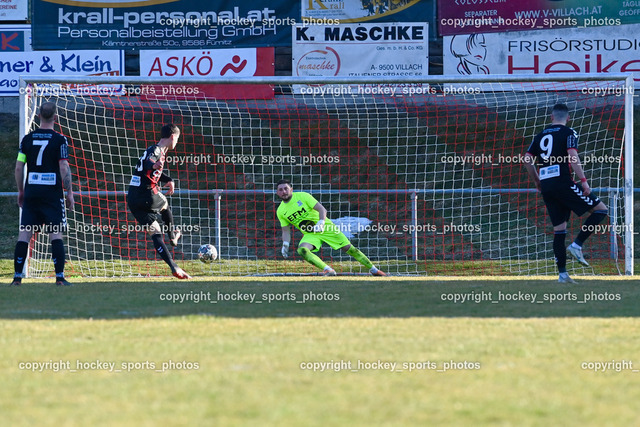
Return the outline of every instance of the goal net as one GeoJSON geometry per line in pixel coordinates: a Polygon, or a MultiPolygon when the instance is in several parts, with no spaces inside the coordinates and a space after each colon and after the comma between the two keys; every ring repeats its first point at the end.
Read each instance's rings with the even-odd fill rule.
{"type": "MultiPolygon", "coordinates": [[[[134,166],[146,148],[158,142],[161,125],[174,122],[182,130],[177,148],[167,154],[164,171],[176,181],[176,193],[168,198],[176,224],[184,235],[172,254],[178,265],[193,275],[315,274],[319,271],[295,253],[302,234],[294,230],[289,259],[281,257],[281,227],[275,213],[280,201],[275,194],[276,183],[283,178],[291,180],[294,190],[308,192],[327,208],[328,216],[377,267],[392,274],[445,275],[556,275],[552,246],[553,233],[542,198],[528,178],[522,158],[534,136],[548,125],[551,106],[560,101],[570,106],[572,127],[579,133],[579,152],[591,187],[609,208],[609,216],[595,231],[583,249],[591,267],[567,261],[572,274],[630,274],[633,270],[633,226],[631,102],[633,80],[624,76],[577,76],[548,78],[497,76],[470,79],[433,76],[420,80],[387,80],[262,78],[259,83],[273,87],[273,96],[266,99],[234,99],[233,86],[217,88],[228,96],[208,98],[193,90],[195,81],[174,80],[169,91],[166,82],[130,77],[46,80],[34,78],[24,83],[21,98],[22,132],[37,128],[37,107],[47,99],[57,102],[59,119],[55,129],[69,138],[76,208],[68,213],[67,274],[94,277],[170,275],[169,269],[156,254],[151,241],[128,210],[125,196],[134,166]],[[218,248],[219,260],[206,265],[197,260],[197,249],[204,243],[218,248]]],[[[52,276],[48,237],[39,235],[30,242],[29,277],[52,276]]],[[[318,255],[341,274],[365,274],[369,271],[346,254],[324,245],[318,255]]],[[[585,218],[571,217],[567,244],[573,240],[585,218]]],[[[228,84],[256,84],[256,78],[219,81],[228,84]]]]}

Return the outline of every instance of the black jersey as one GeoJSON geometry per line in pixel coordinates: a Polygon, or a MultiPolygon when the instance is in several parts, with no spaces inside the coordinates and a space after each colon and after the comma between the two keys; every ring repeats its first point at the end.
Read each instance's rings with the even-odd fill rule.
{"type": "Polygon", "coordinates": [[[66,137],[53,130],[47,129],[36,129],[21,140],[19,151],[25,160],[27,167],[27,174],[25,184],[25,199],[60,199],[64,196],[59,161],[68,159],[68,143],[66,137]]]}
{"type": "Polygon", "coordinates": [[[577,132],[571,128],[563,125],[553,125],[546,128],[535,137],[527,152],[535,157],[535,161],[539,168],[539,174],[543,190],[547,183],[571,182],[570,156],[567,149],[577,149],[578,137],[577,132]]]}
{"type": "Polygon", "coordinates": [[[130,181],[129,192],[139,192],[155,194],[159,192],[158,181],[165,182],[171,180],[165,175],[163,175],[163,168],[165,157],[163,150],[157,145],[153,145],[146,149],[142,156],[138,161],[134,170],[131,182],[130,181]],[[154,164],[159,161],[163,164],[158,170],[153,168],[154,164]]]}

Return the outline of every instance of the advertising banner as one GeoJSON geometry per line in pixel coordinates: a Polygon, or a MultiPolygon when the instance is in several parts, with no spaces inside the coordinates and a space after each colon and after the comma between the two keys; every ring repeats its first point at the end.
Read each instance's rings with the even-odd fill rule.
{"type": "Polygon", "coordinates": [[[636,73],[636,88],[640,79],[640,24],[583,29],[566,29],[448,36],[444,38],[444,73],[452,75],[491,74],[513,74],[610,73],[636,73]]]}
{"type": "MultiPolygon", "coordinates": [[[[71,75],[76,76],[105,75],[124,75],[124,51],[83,50],[45,51],[34,51],[30,49],[29,42],[31,38],[29,26],[2,26],[0,30],[0,36],[5,42],[0,50],[0,96],[17,96],[19,92],[19,78],[26,75],[39,76],[52,76],[71,75]]],[[[100,88],[84,86],[80,90],[77,86],[73,88],[66,86],[65,90],[83,91],[87,94],[120,94],[121,86],[101,85],[100,88]]]]}
{"type": "Polygon", "coordinates": [[[33,0],[33,23],[34,49],[186,49],[271,46],[288,45],[291,37],[291,21],[300,15],[299,3],[286,0],[258,0],[250,2],[241,2],[229,0],[210,0],[205,2],[197,0],[117,0],[94,2],[83,0],[33,0]]]}
{"type": "MultiPolygon", "coordinates": [[[[301,0],[301,15],[303,24],[336,25],[350,23],[379,22],[426,22],[435,30],[435,0],[301,0]]],[[[435,32],[431,38],[436,38],[435,32]]]]}
{"type": "Polygon", "coordinates": [[[429,21],[433,19],[434,3],[430,0],[338,0],[301,0],[302,18],[311,22],[320,22],[332,20],[342,23],[365,22],[375,20],[387,22],[412,21],[429,21]]]}
{"type": "MultiPolygon", "coordinates": [[[[420,76],[428,74],[428,23],[378,23],[376,24],[348,24],[332,26],[313,25],[296,27],[293,34],[292,67],[294,76],[373,76],[380,77],[403,76],[420,76]]],[[[306,90],[298,85],[295,93],[302,93],[306,90]]],[[[348,90],[362,91],[366,89],[353,87],[348,90]]]]}
{"type": "Polygon", "coordinates": [[[560,1],[538,0],[512,1],[438,0],[438,22],[440,34],[444,36],[449,35],[562,28],[608,26],[625,24],[640,23],[640,2],[633,0],[611,0],[604,2],[597,0],[564,0],[560,1]]]}
{"type": "Polygon", "coordinates": [[[0,21],[24,21],[28,20],[28,0],[2,0],[0,3],[0,21]]]}
{"type": "Polygon", "coordinates": [[[209,84],[181,86],[169,84],[174,77],[182,77],[207,79],[258,76],[274,76],[274,48],[241,48],[239,49],[192,50],[144,50],[140,52],[140,76],[166,78],[168,85],[154,85],[149,87],[146,95],[175,96],[191,96],[224,99],[259,99],[272,98],[274,93],[271,85],[213,85],[209,84]]]}
{"type": "Polygon", "coordinates": [[[0,25],[0,52],[20,52],[31,51],[31,34],[30,25],[0,25]]]}

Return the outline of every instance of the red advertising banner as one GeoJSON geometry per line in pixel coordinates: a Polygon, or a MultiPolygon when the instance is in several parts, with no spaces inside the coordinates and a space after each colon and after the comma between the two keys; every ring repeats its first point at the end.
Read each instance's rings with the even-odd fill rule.
{"type": "Polygon", "coordinates": [[[251,48],[199,50],[144,50],[140,52],[140,76],[164,78],[168,81],[166,85],[151,85],[146,87],[147,93],[142,94],[148,97],[158,96],[167,97],[194,97],[225,99],[273,99],[274,93],[272,85],[221,85],[211,84],[181,85],[172,85],[171,80],[176,77],[185,77],[206,80],[213,80],[220,78],[256,76],[274,76],[274,48],[269,47],[251,48]]]}

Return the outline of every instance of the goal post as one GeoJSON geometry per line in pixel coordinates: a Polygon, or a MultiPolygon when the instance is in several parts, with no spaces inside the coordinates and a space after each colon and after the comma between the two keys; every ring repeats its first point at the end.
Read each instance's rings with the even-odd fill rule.
{"type": "MultiPolygon", "coordinates": [[[[609,206],[609,218],[597,228],[583,250],[592,267],[568,263],[573,274],[633,274],[633,78],[625,74],[564,74],[551,76],[427,76],[420,78],[327,78],[259,77],[210,80],[205,83],[229,88],[228,99],[206,97],[188,89],[203,85],[202,79],[155,79],[139,77],[31,77],[20,80],[21,135],[37,127],[36,109],[47,99],[58,104],[57,130],[69,138],[76,209],[68,214],[69,229],[65,236],[69,274],[97,277],[168,275],[169,269],[156,255],[150,240],[127,209],[126,194],[133,167],[145,149],[158,141],[161,125],[173,122],[182,129],[177,149],[166,154],[165,170],[176,182],[176,193],[168,199],[176,222],[184,237],[172,252],[179,266],[196,275],[253,275],[314,274],[318,271],[295,253],[301,234],[295,230],[289,259],[281,258],[281,228],[275,212],[280,201],[275,194],[276,181],[287,177],[296,191],[308,192],[327,208],[329,218],[381,269],[397,275],[556,275],[552,246],[553,234],[541,196],[528,178],[521,158],[534,136],[548,125],[551,107],[559,101],[569,105],[572,119],[569,125],[579,133],[579,152],[592,190],[609,206]],[[233,85],[271,85],[275,96],[265,99],[234,99],[233,85]],[[216,245],[221,259],[207,265],[197,261],[197,248],[206,242],[216,245]],[[163,93],[169,83],[173,89],[163,93]]],[[[28,276],[36,277],[52,275],[47,236],[35,236],[31,243],[28,276]]],[[[344,253],[324,246],[318,255],[342,274],[367,274],[367,270],[344,253]]],[[[585,219],[572,216],[568,229],[570,243],[585,219]]]]}
{"type": "Polygon", "coordinates": [[[635,82],[632,75],[628,75],[625,80],[625,120],[623,144],[621,151],[624,157],[624,173],[622,179],[624,187],[624,223],[626,227],[624,231],[625,239],[625,275],[634,275],[634,236],[636,235],[634,219],[634,181],[633,177],[634,167],[634,141],[633,108],[634,86],[635,82]]]}

